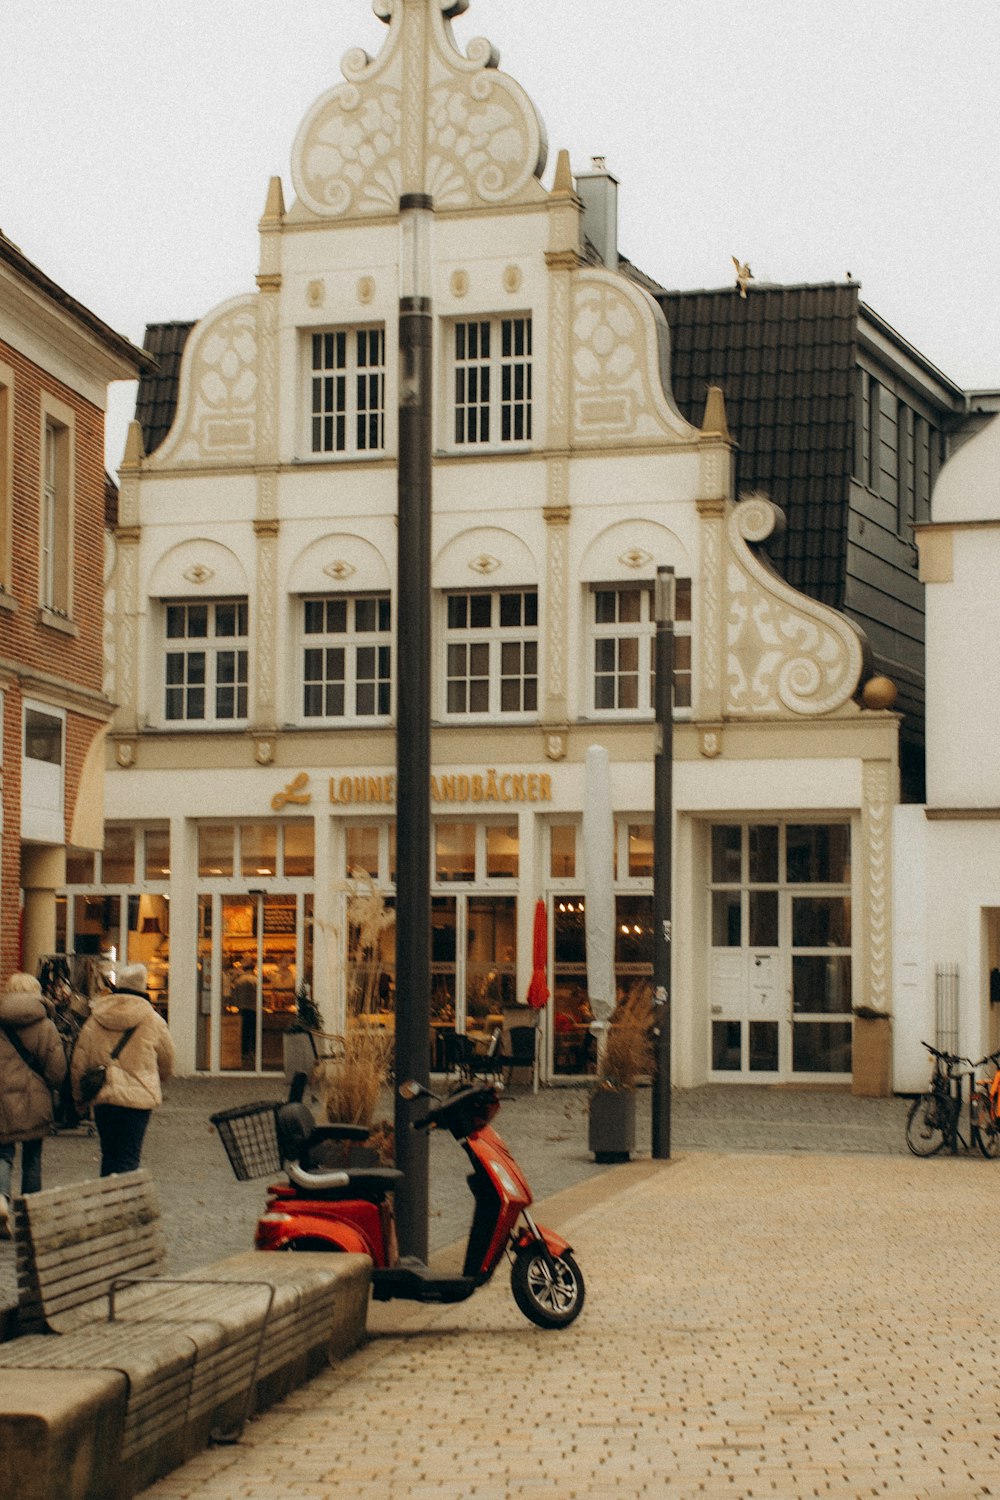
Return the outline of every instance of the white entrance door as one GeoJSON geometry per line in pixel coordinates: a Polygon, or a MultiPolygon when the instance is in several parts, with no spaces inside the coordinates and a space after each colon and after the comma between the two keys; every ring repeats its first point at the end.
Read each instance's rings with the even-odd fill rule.
{"type": "Polygon", "coordinates": [[[715,950],[712,955],[711,1010],[711,1068],[712,1072],[777,1076],[781,1071],[784,1053],[787,1048],[787,1000],[784,991],[780,953],[761,949],[715,950]]]}

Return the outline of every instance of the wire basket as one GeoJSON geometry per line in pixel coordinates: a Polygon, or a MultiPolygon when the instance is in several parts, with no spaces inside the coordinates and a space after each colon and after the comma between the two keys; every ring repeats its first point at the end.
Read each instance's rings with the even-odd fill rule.
{"type": "Polygon", "coordinates": [[[278,1143],[276,1120],[277,1105],[272,1102],[259,1102],[233,1108],[211,1115],[211,1122],[218,1131],[236,1178],[245,1181],[279,1172],[282,1164],[278,1143]]]}

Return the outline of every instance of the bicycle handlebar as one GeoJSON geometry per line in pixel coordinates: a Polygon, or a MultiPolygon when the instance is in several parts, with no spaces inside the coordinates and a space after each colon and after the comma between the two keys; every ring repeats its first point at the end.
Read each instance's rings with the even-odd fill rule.
{"type": "Polygon", "coordinates": [[[949,1067],[964,1064],[974,1072],[988,1063],[992,1063],[995,1067],[1000,1068],[1000,1049],[975,1061],[968,1057],[951,1054],[939,1050],[922,1040],[921,1044],[936,1058],[942,1061],[949,1067]]]}

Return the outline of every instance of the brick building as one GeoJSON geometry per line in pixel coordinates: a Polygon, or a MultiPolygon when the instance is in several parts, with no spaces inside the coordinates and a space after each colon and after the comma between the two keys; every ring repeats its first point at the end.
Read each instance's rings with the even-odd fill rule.
{"type": "Polygon", "coordinates": [[[113,706],[103,692],[103,588],[105,515],[104,416],[108,381],[134,378],[152,361],[59,287],[0,232],[0,739],[3,832],[0,901],[0,969],[5,976],[18,966],[33,968],[39,955],[55,947],[55,891],[65,880],[65,845],[99,848],[103,838],[103,740],[113,706]]]}

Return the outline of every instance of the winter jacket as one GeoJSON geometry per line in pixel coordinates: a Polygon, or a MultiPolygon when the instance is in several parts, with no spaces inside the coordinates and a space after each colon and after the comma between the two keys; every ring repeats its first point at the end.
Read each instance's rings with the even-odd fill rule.
{"type": "Polygon", "coordinates": [[[28,993],[7,991],[0,994],[0,1025],[15,1032],[27,1052],[36,1060],[45,1075],[41,1078],[21,1057],[14,1046],[0,1028],[0,1142],[6,1143],[41,1138],[48,1133],[53,1117],[52,1091],[63,1082],[67,1066],[63,1043],[39,996],[28,993]]]}
{"type": "Polygon", "coordinates": [[[90,1068],[102,1065],[106,1068],[106,1082],[92,1103],[146,1110],[157,1107],[162,1103],[161,1081],[171,1077],[175,1059],[173,1044],[166,1023],[144,996],[124,991],[99,995],[91,1001],[91,1013],[80,1032],[72,1055],[72,1083],[74,1096],[80,1104],[79,1084],[82,1074],[90,1068]],[[129,1027],[137,1028],[114,1060],[110,1055],[129,1027]]]}

